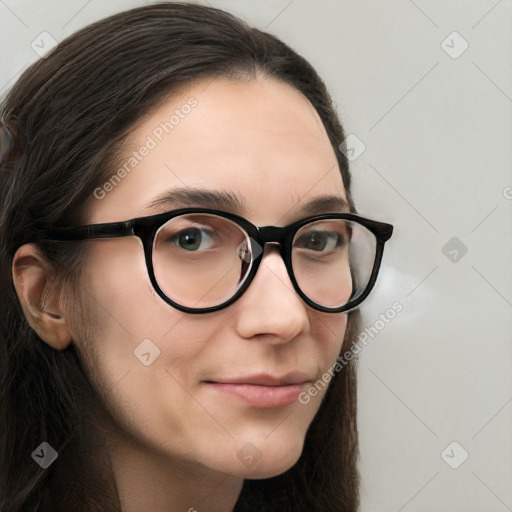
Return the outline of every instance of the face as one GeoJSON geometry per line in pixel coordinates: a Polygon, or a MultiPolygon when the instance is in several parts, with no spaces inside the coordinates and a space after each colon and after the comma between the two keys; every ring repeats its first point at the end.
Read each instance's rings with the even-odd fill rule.
{"type": "MultiPolygon", "coordinates": [[[[267,244],[259,271],[245,293],[234,303],[220,311],[203,314],[182,313],[168,305],[154,291],[148,277],[141,242],[135,237],[88,241],[90,253],[81,278],[82,287],[91,303],[92,339],[86,338],[78,321],[72,328],[74,342],[85,358],[91,380],[117,428],[136,443],[178,463],[183,462],[248,478],[265,478],[285,472],[299,459],[308,427],[317,413],[326,388],[304,405],[296,397],[323,376],[339,355],[347,322],[347,315],[322,313],[309,308],[294,291],[277,247],[267,244]],[[267,377],[287,378],[297,385],[287,387],[263,386],[267,377]]],[[[324,196],[346,197],[335,155],[318,115],[308,101],[290,86],[262,77],[242,83],[220,78],[195,84],[154,111],[131,135],[126,163],[137,150],[136,164],[93,196],[87,205],[88,223],[120,221],[188,206],[216,207],[227,211],[229,205],[201,203],[153,201],[160,195],[179,189],[226,192],[237,197],[242,206],[235,212],[258,226],[284,226],[305,216],[306,203],[324,196]]]]}

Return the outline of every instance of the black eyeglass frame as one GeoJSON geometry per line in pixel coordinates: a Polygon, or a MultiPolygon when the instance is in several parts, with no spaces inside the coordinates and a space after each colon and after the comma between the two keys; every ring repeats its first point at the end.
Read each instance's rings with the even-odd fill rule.
{"type": "Polygon", "coordinates": [[[385,242],[390,239],[393,231],[393,225],[365,218],[353,213],[326,213],[306,217],[284,227],[270,226],[257,227],[246,219],[236,214],[220,210],[198,207],[187,207],[149,216],[130,219],[125,221],[48,229],[44,231],[46,237],[58,241],[74,241],[135,236],[139,238],[143,245],[146,265],[149,278],[155,291],[166,303],[183,312],[194,314],[212,312],[226,308],[238,299],[248,288],[255,276],[263,257],[265,244],[270,243],[279,243],[280,252],[294,289],[307,305],[318,311],[329,313],[341,313],[355,308],[365,300],[375,285],[382,259],[385,242]],[[163,292],[158,284],[154,274],[152,254],[154,239],[159,228],[172,218],[187,214],[212,214],[231,220],[243,229],[251,239],[251,255],[259,252],[254,245],[254,241],[260,245],[261,251],[256,257],[252,256],[252,264],[249,272],[242,284],[230,298],[221,304],[204,308],[193,308],[182,305],[174,301],[163,292]],[[329,308],[312,301],[300,288],[294,274],[292,264],[292,242],[298,230],[308,223],[330,219],[348,220],[364,226],[376,237],[376,247],[374,263],[368,284],[362,294],[340,307],[329,308]]]}

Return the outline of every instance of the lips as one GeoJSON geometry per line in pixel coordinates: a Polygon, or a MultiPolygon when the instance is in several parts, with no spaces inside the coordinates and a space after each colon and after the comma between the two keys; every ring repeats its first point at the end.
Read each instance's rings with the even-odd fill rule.
{"type": "Polygon", "coordinates": [[[298,371],[290,372],[282,376],[274,376],[270,374],[255,374],[248,376],[233,378],[221,378],[212,380],[208,382],[228,384],[244,384],[264,386],[274,386],[272,387],[290,385],[303,384],[309,382],[314,379],[309,377],[306,373],[298,371]]]}
{"type": "Polygon", "coordinates": [[[284,407],[297,401],[298,396],[313,379],[303,372],[292,372],[281,376],[266,374],[257,374],[233,378],[221,378],[214,380],[204,381],[208,388],[214,392],[219,393],[224,397],[229,397],[255,407],[264,408],[284,407]]]}

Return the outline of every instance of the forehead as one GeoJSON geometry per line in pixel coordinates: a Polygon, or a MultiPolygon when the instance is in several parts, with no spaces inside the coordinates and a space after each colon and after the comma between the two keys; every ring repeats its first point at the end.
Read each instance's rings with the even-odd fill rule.
{"type": "Polygon", "coordinates": [[[90,222],[103,222],[156,213],[179,205],[164,204],[168,192],[174,189],[225,192],[240,199],[237,212],[258,223],[273,223],[289,214],[306,202],[327,195],[346,198],[336,157],[320,118],[310,102],[293,87],[270,78],[260,76],[246,81],[235,81],[224,78],[217,78],[198,82],[163,102],[134,129],[127,142],[127,149],[118,167],[125,169],[120,180],[116,179],[102,200],[92,205],[90,222]]]}

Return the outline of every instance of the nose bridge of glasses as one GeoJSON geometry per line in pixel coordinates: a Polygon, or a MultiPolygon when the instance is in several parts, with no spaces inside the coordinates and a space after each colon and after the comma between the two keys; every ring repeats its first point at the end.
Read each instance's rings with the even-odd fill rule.
{"type": "Polygon", "coordinates": [[[282,227],[270,226],[266,226],[259,228],[262,243],[264,244],[274,242],[281,244],[284,238],[286,228],[282,227]]]}
{"type": "Polygon", "coordinates": [[[259,228],[260,240],[262,244],[261,250],[262,256],[265,251],[265,246],[266,248],[268,243],[269,245],[279,249],[282,255],[284,255],[284,245],[283,243],[286,232],[286,228],[274,226],[265,226],[259,228]]]}

